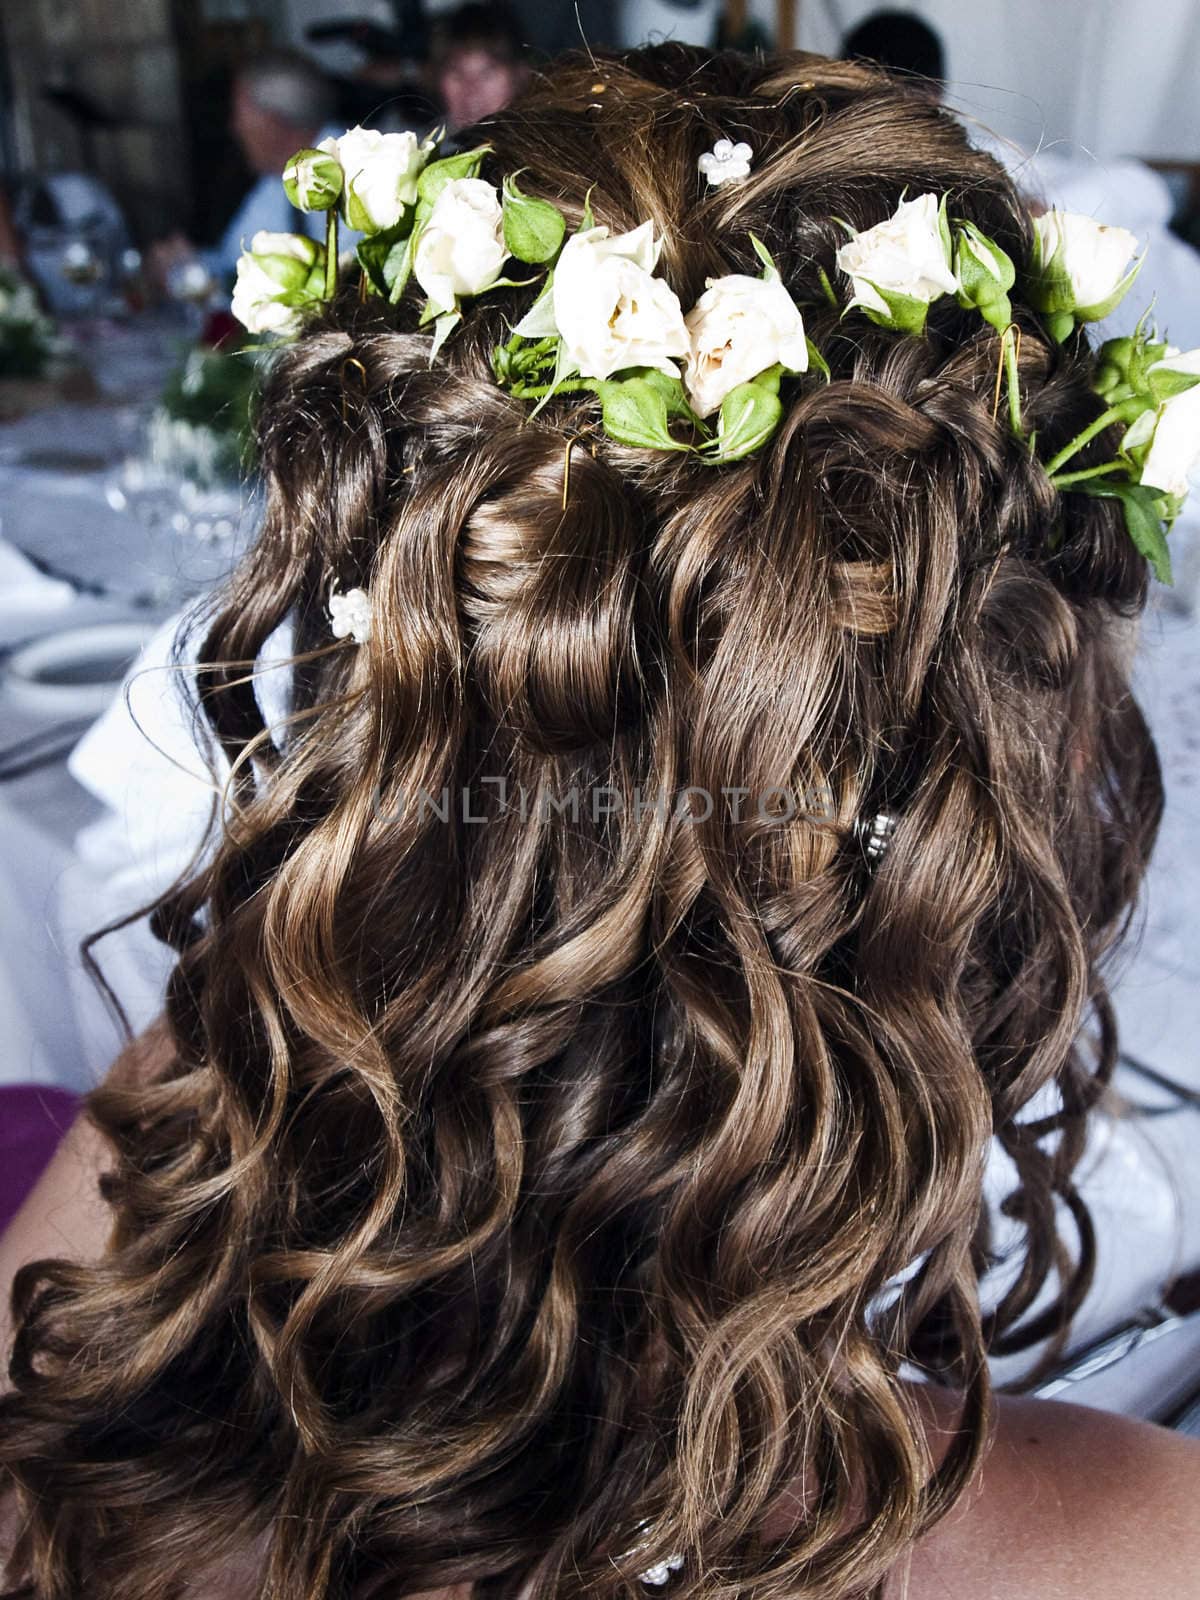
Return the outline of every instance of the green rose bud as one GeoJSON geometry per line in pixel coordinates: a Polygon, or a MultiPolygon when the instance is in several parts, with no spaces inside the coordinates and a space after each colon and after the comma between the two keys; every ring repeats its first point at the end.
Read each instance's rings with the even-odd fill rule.
{"type": "Polygon", "coordinates": [[[954,273],[959,282],[958,303],[965,308],[975,308],[991,326],[1001,333],[1013,319],[1008,292],[1015,282],[1015,267],[1010,257],[993,241],[968,220],[956,224],[955,236],[954,273]]]}
{"type": "Polygon", "coordinates": [[[308,213],[329,210],[338,203],[343,187],[343,173],[339,161],[328,152],[306,147],[291,157],[283,173],[283,183],[289,200],[298,210],[308,213]]]}

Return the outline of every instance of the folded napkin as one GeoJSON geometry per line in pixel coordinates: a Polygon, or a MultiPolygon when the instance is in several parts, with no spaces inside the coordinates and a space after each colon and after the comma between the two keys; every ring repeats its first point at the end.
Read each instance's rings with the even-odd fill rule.
{"type": "Polygon", "coordinates": [[[0,618],[19,617],[30,619],[67,609],[77,597],[70,583],[44,575],[20,550],[0,537],[0,618]]]}

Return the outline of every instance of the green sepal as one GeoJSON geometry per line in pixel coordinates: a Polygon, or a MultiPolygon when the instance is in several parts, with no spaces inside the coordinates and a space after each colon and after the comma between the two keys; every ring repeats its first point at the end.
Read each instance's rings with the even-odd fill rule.
{"type": "Polygon", "coordinates": [[[324,274],[325,253],[322,247],[316,246],[317,253],[311,263],[307,263],[292,256],[272,253],[254,254],[253,259],[265,274],[286,291],[303,290],[315,273],[324,274]]]}
{"type": "MultiPolygon", "coordinates": [[[[633,447],[682,452],[690,451],[693,447],[674,439],[669,432],[668,423],[672,403],[685,405],[680,384],[678,401],[663,386],[646,376],[634,376],[618,380],[601,380],[594,385],[601,400],[604,430],[616,441],[633,447]]],[[[664,374],[657,374],[668,384],[679,384],[664,374]]]]}
{"type": "Polygon", "coordinates": [[[525,263],[539,265],[551,260],[561,247],[566,231],[566,221],[560,211],[548,202],[525,195],[518,189],[515,176],[505,178],[503,185],[503,226],[505,243],[512,256],[525,263]]]}
{"type": "MultiPolygon", "coordinates": [[[[531,418],[537,415],[552,398],[571,380],[578,377],[578,368],[571,364],[561,339],[557,341],[555,365],[546,393],[540,398],[530,414],[531,418]]],[[[592,387],[590,383],[582,383],[577,386],[585,389],[592,387]]]]}
{"type": "Polygon", "coordinates": [[[748,236],[756,254],[763,266],[762,281],[767,282],[776,282],[781,281],[781,276],[772,255],[766,246],[753,232],[749,232],[748,236]]]}
{"type": "Polygon", "coordinates": [[[948,217],[948,194],[943,192],[937,214],[939,234],[943,245],[946,267],[953,271],[953,258],[954,250],[952,233],[948,217]]]}
{"type": "Polygon", "coordinates": [[[1154,400],[1160,404],[1167,399],[1191,389],[1200,383],[1200,373],[1188,373],[1165,366],[1147,373],[1147,379],[1149,391],[1154,400]]]}
{"type": "Polygon", "coordinates": [[[407,280],[408,242],[411,234],[412,214],[392,228],[372,235],[360,241],[356,248],[357,259],[372,284],[382,296],[391,298],[394,285],[402,276],[401,292],[407,280]]]}
{"type": "Polygon", "coordinates": [[[827,273],[823,267],[817,266],[817,276],[823,292],[827,300],[833,309],[840,310],[841,304],[837,297],[827,273]]]}
{"type": "Polygon", "coordinates": [[[820,372],[827,383],[831,381],[831,370],[826,360],[811,339],[806,336],[806,345],[808,353],[810,371],[814,369],[820,372]]]}
{"type": "MultiPolygon", "coordinates": [[[[1061,258],[1061,251],[1057,250],[1048,258],[1043,257],[1041,235],[1035,228],[1033,270],[1027,276],[1023,285],[1024,297],[1033,309],[1051,318],[1059,314],[1070,314],[1073,326],[1076,303],[1075,291],[1061,258]]],[[[1065,334],[1055,339],[1061,343],[1065,334]]]]}
{"type": "Polygon", "coordinates": [[[924,333],[930,303],[923,300],[880,288],[868,279],[864,279],[884,301],[888,309],[887,316],[857,300],[846,310],[859,309],[876,325],[892,330],[918,336],[924,333]]]}
{"type": "Polygon", "coordinates": [[[431,208],[448,183],[456,179],[476,177],[484,157],[493,149],[489,143],[469,150],[426,164],[417,180],[418,199],[431,208]]]}
{"type": "Polygon", "coordinates": [[[437,316],[434,328],[434,336],[429,353],[428,364],[432,366],[444,343],[452,331],[462,320],[461,310],[455,309],[443,313],[437,316]]]}
{"type": "Polygon", "coordinates": [[[1120,500],[1128,533],[1135,547],[1150,563],[1155,576],[1162,583],[1172,586],[1173,580],[1162,509],[1164,497],[1161,492],[1148,486],[1095,479],[1075,485],[1065,492],[1077,492],[1100,498],[1120,500]]]}
{"type": "Polygon", "coordinates": [[[720,408],[716,438],[704,450],[702,458],[708,464],[723,464],[744,458],[765,443],[775,431],[782,416],[782,406],[778,394],[782,368],[776,364],[749,382],[738,386],[727,395],[720,408]]]}
{"type": "Polygon", "coordinates": [[[582,233],[596,226],[591,204],[591,195],[594,184],[586,191],[580,226],[577,232],[582,233]]]}
{"type": "Polygon", "coordinates": [[[554,315],[553,292],[554,273],[552,268],[548,273],[542,288],[526,313],[515,326],[514,332],[521,330],[518,336],[536,340],[551,337],[555,339],[559,337],[554,315]]]}
{"type": "Polygon", "coordinates": [[[1095,305],[1075,308],[1075,316],[1078,321],[1091,322],[1101,320],[1109,315],[1123,299],[1138,276],[1146,257],[1146,252],[1141,256],[1119,282],[1109,297],[1095,305]]]}
{"type": "Polygon", "coordinates": [[[492,367],[498,383],[517,392],[531,380],[535,386],[542,379],[548,379],[556,364],[559,346],[557,335],[534,340],[515,334],[505,344],[495,346],[492,356],[492,367]]]}
{"type": "Polygon", "coordinates": [[[1047,330],[1056,343],[1062,344],[1070,336],[1075,326],[1075,317],[1071,312],[1067,311],[1045,313],[1045,322],[1047,330]]]}

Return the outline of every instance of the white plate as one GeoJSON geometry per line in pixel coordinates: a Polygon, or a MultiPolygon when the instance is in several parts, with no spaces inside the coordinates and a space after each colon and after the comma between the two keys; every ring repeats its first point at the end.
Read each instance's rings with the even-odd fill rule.
{"type": "Polygon", "coordinates": [[[118,693],[123,676],[157,629],[150,622],[113,622],[73,628],[42,637],[14,652],[5,664],[0,682],[7,703],[28,713],[66,716],[99,715],[118,693]]]}

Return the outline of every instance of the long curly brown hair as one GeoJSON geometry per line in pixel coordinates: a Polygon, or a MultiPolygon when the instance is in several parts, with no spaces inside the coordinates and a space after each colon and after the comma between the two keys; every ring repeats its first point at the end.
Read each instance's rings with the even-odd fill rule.
{"type": "Polygon", "coordinates": [[[263,1600],[371,1600],[472,1582],[479,1600],[642,1595],[638,1572],[678,1551],[670,1593],[775,1600],[868,1594],[967,1483],[988,1432],[987,1350],[1011,1350],[1063,1327],[1088,1284],[1094,1244],[1070,1175],[1116,1047],[1101,961],[1126,928],[1162,807],[1159,767],[1117,640],[1145,602],[1147,575],[1111,502],[1057,494],[1040,463],[1100,413],[1086,333],[1056,345],[1018,297],[1021,390],[1035,455],[994,411],[997,335],[945,295],[915,338],[832,309],[819,283],[846,234],[889,217],[904,193],[936,192],[1027,266],[1032,222],[1006,176],[947,113],[866,67],[803,55],[765,60],[668,47],[556,63],[514,108],[486,122],[485,179],[521,171],[524,190],[622,231],[650,218],[666,239],[659,268],[686,306],[715,274],[759,271],[749,234],[766,242],[833,373],[785,381],[785,417],[766,449],[724,468],[612,442],[591,396],[559,397],[536,416],[494,382],[490,353],[530,301],[519,287],[480,297],[432,366],[413,289],[397,310],[349,289],[273,363],[260,415],[267,507],[260,537],[205,620],[197,700],[232,773],[209,857],[156,908],[156,927],[179,950],[166,1007],[174,1064],[149,1083],[100,1086],[86,1107],[115,1149],[112,1245],[96,1265],[40,1262],[18,1276],[14,1392],[0,1403],[0,1459],[22,1516],[8,1600],[169,1600],[214,1556],[258,1539],[263,1600]],[[1015,1163],[1022,1262],[999,1306],[982,1312],[977,1282],[991,1260],[980,1178],[993,1135],[1015,1163]],[[936,1472],[901,1373],[908,1361],[966,1392],[961,1433],[936,1472]],[[296,629],[290,716],[266,727],[252,668],[287,618],[296,629]],[[331,584],[370,588],[371,639],[330,642],[331,584]],[[705,190],[696,159],[722,135],[753,145],[750,178],[705,190]],[[899,824],[880,861],[864,851],[860,822],[886,810],[899,824]],[[826,799],[788,819],[754,801],[781,786],[826,799]],[[1046,1115],[1021,1117],[1038,1090],[1054,1091],[1046,1115]],[[738,789],[744,806],[694,804],[738,789]],[[791,1505],[787,1538],[763,1533],[791,1505]]]}

